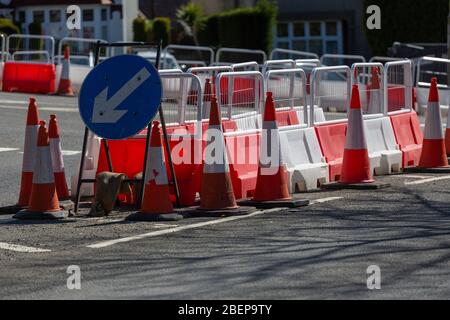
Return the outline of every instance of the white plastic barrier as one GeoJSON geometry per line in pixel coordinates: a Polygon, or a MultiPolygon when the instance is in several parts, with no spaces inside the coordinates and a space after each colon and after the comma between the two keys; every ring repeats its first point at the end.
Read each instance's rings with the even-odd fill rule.
{"type": "Polygon", "coordinates": [[[282,127],[279,129],[280,135],[280,143],[282,156],[287,168],[289,179],[289,190],[291,193],[298,192],[303,192],[317,189],[322,184],[329,182],[328,165],[323,157],[317,137],[314,128],[309,128],[304,125],[282,127]]]}
{"type": "Polygon", "coordinates": [[[371,168],[375,175],[386,175],[400,172],[402,165],[402,153],[397,145],[391,122],[389,117],[379,117],[371,119],[364,119],[364,126],[368,149],[371,168]]]}

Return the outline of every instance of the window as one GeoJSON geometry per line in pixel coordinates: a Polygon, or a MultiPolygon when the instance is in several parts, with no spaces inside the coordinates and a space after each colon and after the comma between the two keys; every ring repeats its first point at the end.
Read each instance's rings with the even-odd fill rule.
{"type": "Polygon", "coordinates": [[[92,9],[86,9],[84,10],[83,11],[83,20],[84,22],[89,21],[93,21],[94,19],[94,10],[92,9]]]}
{"type": "Polygon", "coordinates": [[[289,27],[288,23],[278,23],[277,28],[277,36],[280,37],[288,37],[289,33],[288,27],[289,27]]]}
{"type": "Polygon", "coordinates": [[[40,10],[38,11],[34,11],[33,14],[33,22],[38,22],[43,23],[45,18],[44,17],[44,11],[40,10]]]}
{"type": "Polygon", "coordinates": [[[277,24],[275,43],[278,48],[293,49],[291,50],[312,52],[321,55],[327,53],[339,54],[343,52],[343,40],[342,25],[341,21],[330,20],[328,21],[291,21],[293,22],[282,21],[277,24]]]}
{"type": "Polygon", "coordinates": [[[59,10],[50,10],[50,22],[60,22],[61,20],[61,11],[59,10]]]}
{"type": "Polygon", "coordinates": [[[102,34],[101,36],[103,40],[104,38],[105,40],[108,39],[108,30],[107,26],[102,26],[101,30],[102,34]]]}
{"type": "Polygon", "coordinates": [[[18,16],[18,20],[20,23],[24,23],[26,20],[26,16],[24,11],[19,11],[18,16]]]}
{"type": "Polygon", "coordinates": [[[102,8],[101,11],[101,20],[104,21],[108,20],[107,17],[108,19],[107,14],[107,10],[106,8],[102,8]]]}
{"type": "Polygon", "coordinates": [[[94,31],[94,27],[84,27],[83,30],[83,37],[86,38],[94,38],[95,33],[94,31]]]}

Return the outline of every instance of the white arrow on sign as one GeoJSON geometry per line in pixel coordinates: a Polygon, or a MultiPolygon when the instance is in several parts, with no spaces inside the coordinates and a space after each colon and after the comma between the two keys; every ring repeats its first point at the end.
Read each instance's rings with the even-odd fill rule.
{"type": "Polygon", "coordinates": [[[129,111],[127,110],[116,110],[117,107],[145,81],[150,77],[149,71],[144,67],[137,73],[126,83],[111,97],[107,100],[108,94],[108,86],[96,96],[93,109],[92,118],[92,123],[115,123],[124,115],[129,111]]]}

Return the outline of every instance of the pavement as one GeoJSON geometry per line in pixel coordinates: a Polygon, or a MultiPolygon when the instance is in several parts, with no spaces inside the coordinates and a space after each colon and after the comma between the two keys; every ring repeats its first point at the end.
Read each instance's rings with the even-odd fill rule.
{"type": "MultiPolygon", "coordinates": [[[[0,215],[0,299],[325,299],[450,299],[450,174],[403,174],[376,178],[381,182],[391,183],[390,188],[373,191],[349,190],[315,192],[297,196],[311,200],[310,206],[295,209],[280,208],[255,212],[249,215],[216,218],[198,217],[172,222],[128,222],[124,220],[131,210],[124,207],[105,218],[87,218],[85,208],[79,216],[56,222],[19,222],[6,215],[0,215]],[[367,268],[373,265],[379,266],[381,273],[381,290],[369,290],[367,268]],[[67,287],[70,266],[78,266],[81,273],[81,288],[72,290],[67,287]]],[[[0,206],[15,204],[18,196],[27,95],[0,93],[0,206]]],[[[56,113],[62,128],[62,140],[67,177],[76,172],[84,128],[78,115],[76,98],[38,96],[41,118],[47,119],[51,113],[56,113]]]]}

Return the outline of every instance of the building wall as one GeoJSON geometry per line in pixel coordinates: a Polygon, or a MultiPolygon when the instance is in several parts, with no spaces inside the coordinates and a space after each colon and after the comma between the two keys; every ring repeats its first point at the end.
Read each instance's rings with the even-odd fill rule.
{"type": "Polygon", "coordinates": [[[370,50],[364,34],[365,22],[365,18],[363,5],[363,1],[359,0],[323,0],[319,1],[303,0],[278,0],[279,13],[278,17],[278,21],[304,21],[308,22],[313,21],[340,21],[342,26],[342,52],[339,53],[357,54],[366,56],[370,56],[370,50]]]}

